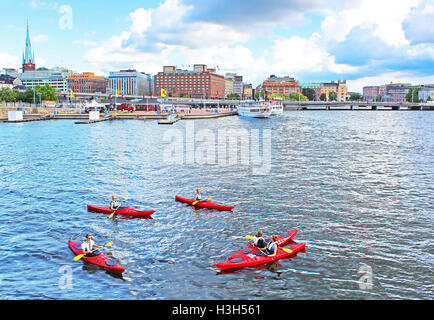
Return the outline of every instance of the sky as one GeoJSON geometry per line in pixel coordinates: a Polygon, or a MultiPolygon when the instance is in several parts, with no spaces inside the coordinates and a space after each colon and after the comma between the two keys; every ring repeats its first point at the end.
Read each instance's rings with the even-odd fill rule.
{"type": "Polygon", "coordinates": [[[131,68],[155,75],[166,65],[175,65],[184,69],[192,69],[193,64],[206,64],[217,69],[217,73],[235,72],[244,76],[244,81],[256,87],[270,75],[291,76],[303,83],[337,80],[347,80],[349,91],[361,92],[364,85],[379,85],[392,82],[409,82],[413,84],[434,84],[434,0],[216,0],[130,0],[126,1],[90,0],[1,0],[2,8],[0,54],[0,69],[7,67],[19,68],[25,44],[26,26],[28,20],[37,67],[51,67],[61,66],[79,72],[93,72],[106,77],[110,71],[131,68]]]}

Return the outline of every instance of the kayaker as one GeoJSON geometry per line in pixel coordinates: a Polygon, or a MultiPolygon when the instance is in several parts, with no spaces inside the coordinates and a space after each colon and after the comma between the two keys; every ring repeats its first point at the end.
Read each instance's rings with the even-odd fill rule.
{"type": "Polygon", "coordinates": [[[82,251],[83,249],[83,255],[84,253],[86,257],[91,257],[96,255],[94,252],[97,250],[93,248],[102,248],[102,246],[100,246],[96,245],[92,239],[92,235],[91,234],[87,234],[86,236],[86,240],[81,245],[82,251]]]}
{"type": "Polygon", "coordinates": [[[277,243],[278,238],[277,235],[273,235],[271,238],[271,239],[265,250],[268,256],[274,256],[277,254],[278,242],[277,243]]]}
{"type": "Polygon", "coordinates": [[[113,210],[118,210],[121,206],[120,202],[119,204],[115,195],[112,195],[112,201],[110,203],[110,209],[113,210]]]}
{"type": "Polygon", "coordinates": [[[266,249],[267,246],[264,239],[263,238],[263,233],[260,229],[255,236],[253,238],[254,245],[259,249],[262,250],[266,249]]]}
{"type": "Polygon", "coordinates": [[[198,187],[196,190],[196,194],[194,200],[195,198],[195,201],[199,202],[203,202],[207,200],[202,200],[201,193],[200,195],[200,190],[198,187]]]}

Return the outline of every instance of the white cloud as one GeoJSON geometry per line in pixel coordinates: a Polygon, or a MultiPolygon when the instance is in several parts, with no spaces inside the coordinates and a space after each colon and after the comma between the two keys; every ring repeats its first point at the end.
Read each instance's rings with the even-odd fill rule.
{"type": "Polygon", "coordinates": [[[422,0],[386,0],[382,1],[376,0],[358,0],[355,5],[340,11],[333,12],[325,18],[322,24],[322,29],[328,40],[342,42],[354,27],[366,24],[370,24],[375,26],[375,35],[381,38],[387,45],[399,46],[409,44],[402,27],[402,23],[408,15],[413,7],[417,6],[422,0]]]}
{"type": "Polygon", "coordinates": [[[46,41],[48,39],[48,35],[44,34],[39,34],[41,35],[37,35],[32,38],[32,41],[36,43],[40,43],[46,41]]]}
{"type": "Polygon", "coordinates": [[[287,72],[295,72],[303,70],[308,70],[311,72],[321,72],[328,71],[339,74],[357,71],[357,67],[343,64],[336,64],[333,56],[328,53],[323,44],[321,37],[318,33],[315,33],[308,39],[296,36],[289,38],[284,38],[276,40],[272,50],[270,58],[268,60],[273,63],[275,67],[287,72]]]}
{"type": "Polygon", "coordinates": [[[18,57],[7,53],[0,53],[0,69],[5,68],[13,68],[17,69],[19,66],[18,61],[19,63],[19,61],[18,57]]]}

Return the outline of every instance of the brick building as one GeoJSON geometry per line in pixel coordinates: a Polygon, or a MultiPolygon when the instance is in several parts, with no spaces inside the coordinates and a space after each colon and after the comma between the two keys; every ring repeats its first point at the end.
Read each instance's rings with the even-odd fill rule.
{"type": "Polygon", "coordinates": [[[257,87],[256,91],[267,91],[268,95],[275,94],[282,94],[288,98],[291,92],[300,92],[300,87],[299,82],[293,78],[288,76],[280,77],[274,76],[276,75],[272,75],[265,80],[262,84],[257,87]]]}
{"type": "Polygon", "coordinates": [[[178,69],[174,66],[164,66],[163,71],[154,76],[154,95],[160,96],[161,92],[161,89],[165,89],[169,97],[181,97],[202,98],[222,98],[225,96],[226,86],[226,81],[224,77],[216,74],[216,70],[214,69],[207,68],[207,66],[202,64],[195,64],[192,71],[178,69]]]}
{"type": "Polygon", "coordinates": [[[68,87],[76,93],[106,93],[107,83],[105,78],[101,76],[95,76],[95,74],[90,72],[86,72],[82,74],[73,74],[69,76],[68,81],[68,87]]]}

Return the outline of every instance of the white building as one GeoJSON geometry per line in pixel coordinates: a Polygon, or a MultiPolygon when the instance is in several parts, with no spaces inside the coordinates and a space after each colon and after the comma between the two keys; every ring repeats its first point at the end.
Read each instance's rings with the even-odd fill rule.
{"type": "Polygon", "coordinates": [[[117,72],[111,72],[108,78],[107,87],[107,94],[115,94],[117,89],[120,95],[147,96],[152,93],[152,79],[151,75],[143,73],[138,72],[135,70],[121,70],[117,72]]]}
{"type": "Polygon", "coordinates": [[[38,85],[42,86],[49,85],[55,89],[57,93],[66,94],[69,92],[68,85],[68,79],[71,74],[73,74],[73,71],[62,68],[49,69],[41,68],[35,71],[27,71],[23,73],[18,74],[18,78],[21,80],[22,84],[28,88],[32,88],[38,85]]]}
{"type": "Polygon", "coordinates": [[[434,101],[434,85],[423,85],[422,87],[421,85],[421,90],[419,91],[418,96],[419,100],[424,101],[422,102],[427,102],[428,100],[433,101],[434,101]]]}

